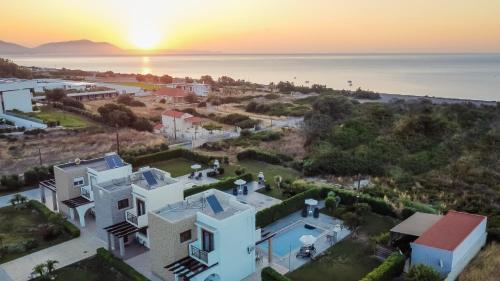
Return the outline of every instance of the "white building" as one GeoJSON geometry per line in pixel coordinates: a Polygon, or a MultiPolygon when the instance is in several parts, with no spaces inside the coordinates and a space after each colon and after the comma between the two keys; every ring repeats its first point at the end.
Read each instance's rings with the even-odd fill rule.
{"type": "Polygon", "coordinates": [[[162,113],[162,126],[161,131],[170,137],[178,139],[190,140],[195,139],[197,135],[204,133],[205,129],[202,128],[203,119],[199,118],[187,113],[173,110],[167,110],[162,113]]]}
{"type": "Polygon", "coordinates": [[[256,269],[255,260],[255,243],[261,238],[260,229],[255,230],[255,210],[252,206],[239,202],[234,196],[218,190],[213,189],[193,195],[175,204],[168,205],[163,208],[149,214],[150,225],[151,263],[153,273],[164,280],[173,281],[183,280],[200,281],[241,280],[253,273],[256,269]]]}
{"type": "Polygon", "coordinates": [[[25,112],[32,112],[32,105],[31,101],[33,92],[35,87],[35,83],[31,80],[11,79],[0,79],[0,114],[4,114],[6,111],[13,110],[17,110],[25,112]]]}
{"type": "Polygon", "coordinates": [[[411,244],[411,265],[422,264],[432,267],[448,280],[455,280],[465,267],[480,250],[485,245],[487,236],[486,229],[487,218],[484,216],[453,211],[450,211],[431,226],[411,244]]]}
{"type": "Polygon", "coordinates": [[[190,93],[194,93],[198,96],[208,96],[209,92],[211,91],[211,87],[209,84],[199,83],[193,82],[195,83],[191,83],[179,82],[177,83],[173,82],[175,83],[166,84],[165,86],[169,88],[178,88],[183,90],[186,92],[190,93]]]}

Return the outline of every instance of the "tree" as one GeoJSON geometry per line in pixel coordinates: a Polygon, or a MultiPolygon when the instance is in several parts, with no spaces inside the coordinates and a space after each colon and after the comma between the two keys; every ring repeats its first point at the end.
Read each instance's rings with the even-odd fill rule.
{"type": "Polygon", "coordinates": [[[189,93],[185,98],[185,101],[189,103],[197,103],[198,101],[198,97],[197,95],[193,93],[189,93]]]}
{"type": "Polygon", "coordinates": [[[21,205],[25,203],[26,203],[27,199],[26,197],[20,194],[16,194],[8,201],[10,202],[12,206],[17,207],[15,206],[21,205]]]}
{"type": "Polygon", "coordinates": [[[168,75],[164,75],[159,78],[160,82],[165,84],[169,84],[173,82],[173,77],[168,75]]]}
{"type": "Polygon", "coordinates": [[[66,97],[66,94],[63,89],[58,88],[52,90],[46,91],[46,99],[53,102],[55,101],[59,101],[66,97]]]}
{"type": "Polygon", "coordinates": [[[422,264],[419,264],[412,266],[409,272],[405,275],[404,280],[407,281],[440,281],[444,280],[438,272],[432,268],[428,266],[422,264]]]}
{"type": "Polygon", "coordinates": [[[200,81],[203,83],[208,84],[213,86],[215,83],[215,82],[211,76],[209,75],[203,75],[202,77],[201,75],[200,81]]]}
{"type": "Polygon", "coordinates": [[[355,235],[357,231],[357,229],[360,224],[361,226],[362,221],[361,217],[357,214],[353,212],[346,212],[342,217],[345,226],[351,230],[355,235]]]}
{"type": "Polygon", "coordinates": [[[52,276],[52,275],[56,268],[55,266],[59,263],[57,260],[47,260],[46,263],[46,267],[49,275],[52,276]]]}

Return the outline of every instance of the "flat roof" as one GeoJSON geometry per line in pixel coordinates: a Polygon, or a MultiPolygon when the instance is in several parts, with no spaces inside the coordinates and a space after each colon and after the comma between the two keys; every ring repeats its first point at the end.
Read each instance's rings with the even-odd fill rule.
{"type": "Polygon", "coordinates": [[[131,188],[131,182],[129,178],[128,177],[124,177],[122,178],[115,179],[108,181],[103,182],[96,184],[100,187],[108,191],[114,191],[127,188],[131,188]]]}
{"type": "MultiPolygon", "coordinates": [[[[64,164],[56,165],[56,167],[60,168],[67,171],[73,169],[78,169],[83,167],[86,168],[90,168],[94,170],[99,172],[115,168],[116,167],[109,167],[105,159],[105,157],[102,157],[93,159],[85,160],[81,160],[77,165],[76,161],[69,162],[64,164]]],[[[106,156],[111,155],[117,155],[114,153],[108,153],[110,154],[106,154],[106,156]]],[[[127,165],[124,161],[122,165],[127,165]]]]}
{"type": "Polygon", "coordinates": [[[487,217],[484,216],[454,211],[450,211],[430,228],[421,235],[414,243],[431,247],[452,251],[461,244],[463,240],[467,238],[472,231],[487,217]]]}
{"type": "Polygon", "coordinates": [[[416,236],[420,236],[437,222],[444,216],[440,215],[416,212],[405,220],[391,229],[390,232],[400,233],[402,234],[416,236]]]}
{"type": "Polygon", "coordinates": [[[169,174],[164,171],[154,168],[143,168],[138,171],[131,174],[130,179],[132,183],[138,186],[147,190],[151,190],[173,184],[179,182],[172,178],[169,174]],[[153,177],[154,184],[150,184],[147,179],[145,175],[149,171],[153,177]]]}
{"type": "Polygon", "coordinates": [[[199,212],[219,220],[222,220],[253,207],[244,204],[238,201],[231,195],[227,193],[213,189],[190,196],[184,200],[173,204],[170,204],[156,211],[155,213],[169,221],[173,222],[194,216],[199,212]],[[214,195],[222,208],[222,211],[218,212],[214,212],[207,199],[210,195],[214,195]]]}

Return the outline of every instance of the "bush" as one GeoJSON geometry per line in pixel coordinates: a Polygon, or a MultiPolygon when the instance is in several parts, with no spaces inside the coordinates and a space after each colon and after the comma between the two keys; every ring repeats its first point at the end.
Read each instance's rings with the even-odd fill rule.
{"type": "Polygon", "coordinates": [[[42,166],[35,166],[35,167],[28,169],[24,174],[24,184],[27,185],[34,185],[41,181],[49,179],[53,177],[53,172],[52,174],[53,169],[52,167],[42,166]]]}
{"type": "Polygon", "coordinates": [[[66,97],[65,97],[60,100],[61,101],[63,105],[80,109],[85,109],[84,104],[77,100],[72,98],[66,97]]]}
{"type": "Polygon", "coordinates": [[[276,155],[258,150],[252,149],[247,149],[237,154],[237,158],[239,161],[247,159],[254,160],[262,161],[271,164],[280,164],[282,163],[282,159],[276,155]]]}
{"type": "Polygon", "coordinates": [[[404,280],[407,281],[442,281],[443,279],[439,273],[437,271],[430,267],[422,264],[417,264],[419,265],[412,266],[409,272],[405,275],[404,280]]]}
{"type": "Polygon", "coordinates": [[[122,273],[128,277],[133,281],[149,281],[149,280],[123,261],[117,258],[116,258],[109,252],[103,248],[98,248],[97,251],[97,255],[102,262],[103,260],[103,263],[108,265],[114,268],[122,273]]]}
{"type": "Polygon", "coordinates": [[[199,163],[208,165],[211,160],[217,159],[222,162],[222,158],[218,158],[197,153],[184,149],[175,149],[171,150],[165,150],[149,154],[142,155],[135,157],[131,157],[127,160],[135,167],[142,166],[155,162],[168,160],[176,158],[185,158],[194,162],[198,162],[199,163]]]}
{"type": "Polygon", "coordinates": [[[6,189],[13,189],[17,188],[22,187],[24,183],[23,182],[17,174],[13,174],[11,175],[3,175],[0,179],[0,185],[1,185],[8,188],[6,189]]]}
{"type": "Polygon", "coordinates": [[[394,278],[400,275],[403,271],[404,266],[405,262],[405,256],[398,253],[393,253],[380,265],[359,281],[390,281],[394,278]]]}
{"type": "Polygon", "coordinates": [[[43,204],[39,202],[34,200],[30,200],[28,203],[28,207],[29,207],[36,210],[42,214],[45,218],[51,222],[64,228],[64,230],[68,232],[71,236],[75,238],[80,236],[80,229],[68,221],[66,220],[59,214],[54,213],[50,210],[43,204]]]}
{"type": "Polygon", "coordinates": [[[292,281],[292,280],[282,275],[270,267],[265,267],[261,272],[261,277],[262,281],[292,281]]]}
{"type": "Polygon", "coordinates": [[[25,241],[24,240],[23,246],[25,249],[27,251],[37,248],[39,244],[38,243],[35,239],[29,239],[25,241]]]}
{"type": "Polygon", "coordinates": [[[254,179],[253,178],[252,174],[248,173],[241,176],[231,177],[229,177],[225,179],[218,182],[206,185],[199,186],[195,186],[191,188],[184,190],[184,197],[186,197],[211,189],[215,189],[223,191],[230,189],[235,186],[233,182],[239,179],[242,179],[248,182],[252,181],[254,179]]]}

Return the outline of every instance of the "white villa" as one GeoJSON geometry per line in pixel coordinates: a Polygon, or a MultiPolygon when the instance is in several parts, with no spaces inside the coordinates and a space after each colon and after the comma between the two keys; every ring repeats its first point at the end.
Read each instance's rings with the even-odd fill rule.
{"type": "Polygon", "coordinates": [[[184,139],[188,140],[195,139],[197,134],[199,134],[206,130],[201,127],[203,121],[204,120],[200,118],[187,113],[173,110],[167,110],[162,113],[162,125],[161,132],[165,133],[168,137],[174,137],[180,139],[184,139]]]}
{"type": "Polygon", "coordinates": [[[178,88],[183,90],[186,92],[191,93],[189,92],[194,93],[198,96],[208,96],[208,95],[211,90],[211,86],[207,84],[201,83],[197,83],[173,82],[175,83],[166,84],[164,85],[168,88],[178,88]]]}
{"type": "Polygon", "coordinates": [[[212,189],[207,191],[190,196],[183,200],[174,204],[170,204],[154,212],[149,213],[151,250],[150,255],[153,274],[167,281],[189,280],[195,281],[241,280],[253,273],[256,269],[255,260],[255,243],[261,238],[260,229],[255,230],[255,209],[250,205],[239,202],[233,195],[212,189]]]}

